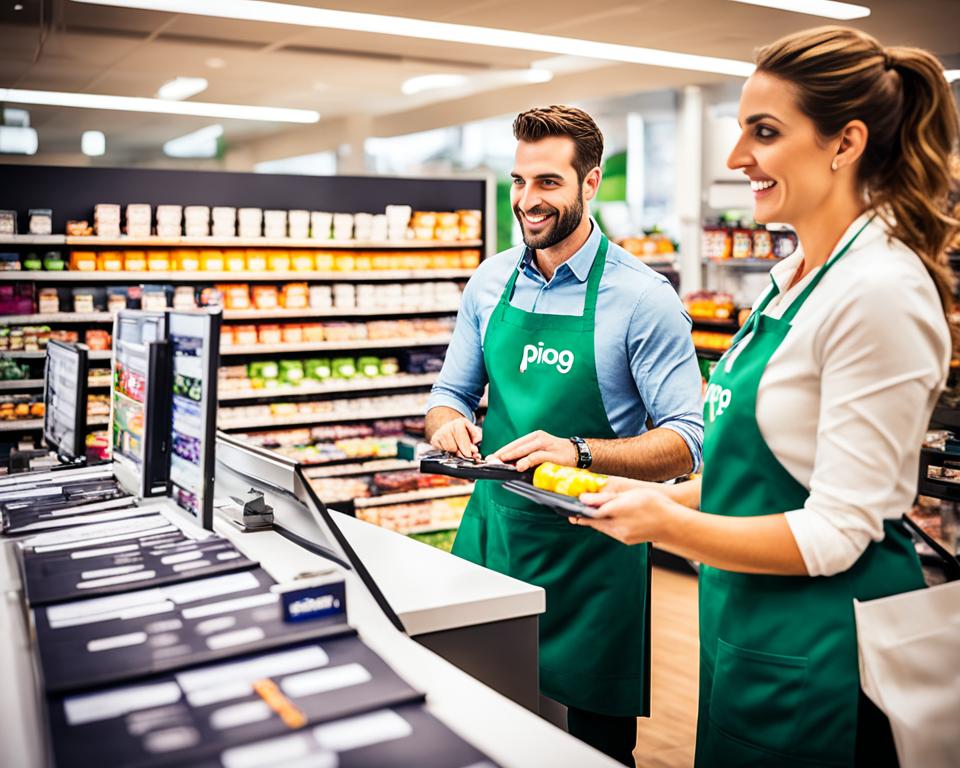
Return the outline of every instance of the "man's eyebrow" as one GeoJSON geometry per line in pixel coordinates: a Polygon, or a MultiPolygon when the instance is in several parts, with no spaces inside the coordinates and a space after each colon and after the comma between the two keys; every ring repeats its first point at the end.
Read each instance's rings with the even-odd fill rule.
{"type": "MultiPolygon", "coordinates": [[[[532,177],[536,180],[544,180],[548,179],[563,180],[564,177],[559,173],[542,173],[532,177]]],[[[514,178],[522,178],[521,174],[514,171],[509,174],[514,178]]]]}

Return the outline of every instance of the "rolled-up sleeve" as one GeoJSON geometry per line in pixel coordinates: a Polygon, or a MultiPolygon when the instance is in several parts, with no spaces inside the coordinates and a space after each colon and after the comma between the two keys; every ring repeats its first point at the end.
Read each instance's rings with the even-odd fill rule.
{"type": "Polygon", "coordinates": [[[468,283],[464,291],[451,342],[447,350],[441,371],[428,399],[427,410],[440,406],[450,407],[475,422],[477,410],[487,383],[487,375],[483,357],[481,318],[478,309],[476,293],[476,275],[468,283]]]}
{"type": "Polygon", "coordinates": [[[658,282],[647,291],[635,308],[629,324],[627,342],[631,368],[639,392],[654,426],[675,431],[683,438],[690,452],[694,471],[698,471],[702,463],[703,425],[701,376],[691,335],[691,321],[673,288],[667,282],[658,282]]]}
{"type": "Polygon", "coordinates": [[[819,423],[810,493],[803,508],[787,512],[786,517],[810,576],[830,576],[851,568],[871,542],[883,539],[885,519],[897,518],[910,507],[916,490],[916,474],[921,440],[944,378],[949,357],[949,344],[939,307],[932,309],[923,302],[924,294],[901,283],[873,281],[866,275],[859,296],[834,310],[829,321],[822,326],[819,355],[821,364],[819,423]]]}

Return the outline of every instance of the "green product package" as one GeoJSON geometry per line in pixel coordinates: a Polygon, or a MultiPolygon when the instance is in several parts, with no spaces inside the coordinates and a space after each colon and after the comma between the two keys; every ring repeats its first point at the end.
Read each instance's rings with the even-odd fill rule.
{"type": "Polygon", "coordinates": [[[280,364],[279,378],[281,382],[294,385],[298,384],[303,380],[305,375],[303,364],[300,360],[282,360],[280,364]]]}
{"type": "Polygon", "coordinates": [[[43,268],[43,262],[37,254],[33,253],[28,253],[24,258],[22,262],[22,270],[38,271],[43,268]]]}
{"type": "Polygon", "coordinates": [[[400,368],[397,358],[391,357],[389,358],[384,358],[380,360],[380,375],[385,376],[393,376],[399,374],[400,368]]]}
{"type": "Polygon", "coordinates": [[[51,251],[44,255],[43,264],[43,268],[48,271],[63,271],[66,266],[65,262],[61,254],[55,251],[51,251]]]}
{"type": "Polygon", "coordinates": [[[357,364],[358,372],[362,375],[368,377],[378,377],[380,374],[380,359],[376,357],[366,356],[358,359],[357,364]]]}
{"type": "Polygon", "coordinates": [[[334,378],[351,379],[357,374],[357,370],[356,361],[352,358],[337,358],[332,361],[332,374],[334,378]]]}
{"type": "Polygon", "coordinates": [[[305,368],[305,374],[307,378],[321,381],[331,377],[331,365],[329,359],[309,359],[304,362],[305,368]]]}

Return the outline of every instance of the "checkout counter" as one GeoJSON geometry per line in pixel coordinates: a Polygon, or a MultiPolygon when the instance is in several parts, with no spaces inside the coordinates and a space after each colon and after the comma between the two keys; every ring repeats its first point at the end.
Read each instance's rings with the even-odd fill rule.
{"type": "MultiPolygon", "coordinates": [[[[364,643],[411,686],[425,694],[424,710],[500,766],[615,766],[614,762],[535,715],[537,707],[537,618],[544,608],[544,593],[539,589],[487,570],[401,536],[326,509],[294,463],[223,436],[217,438],[213,529],[283,586],[335,577],[345,581],[348,620],[364,643]],[[240,504],[252,491],[261,493],[275,515],[272,528],[247,533],[233,521],[242,516],[240,504]]],[[[0,691],[0,750],[6,767],[52,765],[37,664],[35,630],[23,600],[14,539],[0,542],[0,625],[6,633],[0,646],[0,678],[6,683],[0,691]]]]}

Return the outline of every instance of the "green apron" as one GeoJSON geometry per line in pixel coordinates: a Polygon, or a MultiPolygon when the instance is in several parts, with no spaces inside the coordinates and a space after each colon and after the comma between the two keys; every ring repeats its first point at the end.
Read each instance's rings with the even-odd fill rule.
{"type": "MultiPolygon", "coordinates": [[[[459,528],[453,552],[463,558],[545,589],[547,611],[540,619],[540,687],[543,694],[569,706],[611,716],[643,716],[649,714],[649,555],[647,545],[628,547],[592,529],[574,526],[548,509],[503,490],[498,482],[480,481],[477,485],[459,528]]],[[[483,427],[482,452],[487,455],[531,431],[540,430],[562,437],[615,438],[601,398],[594,356],[595,313],[599,286],[605,263],[608,241],[603,237],[589,274],[582,317],[525,312],[509,305],[519,270],[513,272],[490,319],[484,341],[484,361],[489,380],[489,408],[483,427]]]]}
{"type": "MultiPolygon", "coordinates": [[[[830,577],[752,575],[702,566],[700,572],[700,689],[696,768],[755,766],[854,766],[860,684],[853,599],[868,600],[924,587],[918,558],[908,534],[899,522],[886,521],[883,541],[871,543],[851,569],[830,577]]],[[[766,366],[789,331],[794,317],[817,285],[858,236],[862,228],[826,263],[779,320],[761,314],[778,290],[776,284],[736,337],[732,347],[716,366],[705,397],[705,429],[701,508],[703,512],[742,517],[781,513],[803,507],[809,493],[780,463],[763,440],[756,417],[758,387],[766,366]],[[754,334],[734,358],[739,341],[752,330],[754,334]]]]}

